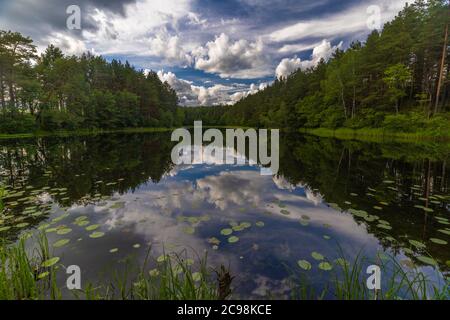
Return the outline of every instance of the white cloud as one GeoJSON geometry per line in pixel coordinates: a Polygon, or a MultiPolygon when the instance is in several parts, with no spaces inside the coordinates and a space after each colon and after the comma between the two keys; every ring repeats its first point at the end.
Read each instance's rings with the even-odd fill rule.
{"type": "MultiPolygon", "coordinates": [[[[368,4],[361,4],[343,12],[339,12],[328,16],[322,16],[314,21],[313,19],[306,21],[297,23],[274,31],[268,34],[267,38],[271,41],[275,42],[290,41],[305,39],[313,37],[320,38],[336,38],[336,37],[350,34],[369,33],[367,22],[370,16],[367,12],[368,4]]],[[[401,9],[407,1],[403,0],[394,1],[390,0],[379,0],[369,4],[372,5],[378,5],[380,8],[382,24],[392,19],[401,9]]]]}
{"type": "Polygon", "coordinates": [[[200,47],[194,50],[193,54],[196,58],[195,66],[197,69],[216,74],[223,78],[254,78],[266,76],[270,73],[270,68],[264,53],[264,47],[262,41],[258,40],[254,42],[250,42],[242,39],[233,42],[227,34],[223,33],[213,41],[208,42],[205,47],[200,47]]]}
{"type": "MultiPolygon", "coordinates": [[[[46,38],[49,44],[50,43],[61,49],[65,54],[72,55],[80,55],[87,51],[85,43],[81,40],[73,37],[63,33],[55,32],[46,38]]],[[[39,52],[46,49],[40,48],[39,52]]]]}
{"type": "Polygon", "coordinates": [[[306,60],[302,61],[299,57],[295,57],[291,59],[287,58],[281,60],[275,71],[276,77],[279,79],[285,79],[291,74],[299,69],[305,70],[313,67],[317,65],[322,59],[326,61],[330,59],[336,50],[342,47],[342,42],[333,47],[329,41],[323,40],[319,45],[314,48],[310,60],[306,60]]]}
{"type": "Polygon", "coordinates": [[[99,53],[104,54],[130,54],[138,56],[157,56],[170,63],[183,65],[190,64],[190,57],[181,44],[184,43],[177,34],[172,35],[167,32],[166,26],[175,27],[180,19],[187,17],[192,21],[196,21],[194,17],[190,12],[190,0],[175,0],[171,1],[159,0],[138,0],[137,2],[125,5],[123,15],[109,11],[98,9],[94,9],[90,14],[90,18],[94,21],[97,28],[95,31],[85,30],[82,33],[87,42],[96,48],[99,53]]]}
{"type": "Polygon", "coordinates": [[[192,59],[190,55],[183,49],[178,36],[170,36],[165,29],[154,37],[149,40],[149,54],[155,56],[159,57],[163,57],[165,61],[170,62],[177,64],[182,64],[189,65],[192,63],[192,59]]]}
{"type": "Polygon", "coordinates": [[[251,94],[254,94],[268,86],[268,83],[262,83],[258,85],[252,84],[248,87],[245,85],[236,83],[228,85],[217,84],[208,87],[195,85],[191,82],[183,79],[179,79],[173,72],[169,72],[165,73],[162,69],[156,73],[162,82],[167,82],[177,93],[181,104],[187,106],[192,106],[203,105],[208,106],[221,104],[230,105],[251,94]]]}

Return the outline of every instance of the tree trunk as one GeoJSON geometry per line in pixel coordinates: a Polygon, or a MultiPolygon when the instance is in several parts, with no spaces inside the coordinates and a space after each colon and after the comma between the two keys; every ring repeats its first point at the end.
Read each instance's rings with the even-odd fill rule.
{"type": "Polygon", "coordinates": [[[447,51],[448,33],[448,23],[447,23],[445,28],[445,32],[443,48],[441,61],[440,68],[439,78],[438,80],[436,96],[435,103],[434,113],[436,114],[439,110],[439,102],[441,91],[442,82],[444,75],[445,59],[447,51]]]}

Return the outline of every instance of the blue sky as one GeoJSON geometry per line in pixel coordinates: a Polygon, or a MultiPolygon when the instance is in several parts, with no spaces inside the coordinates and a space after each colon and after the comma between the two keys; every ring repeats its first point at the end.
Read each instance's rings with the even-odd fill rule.
{"type": "Polygon", "coordinates": [[[20,0],[10,1],[0,0],[0,29],[19,31],[33,38],[41,51],[51,43],[61,47],[66,54],[77,54],[87,51],[102,55],[109,60],[114,58],[129,61],[137,68],[158,72],[159,77],[173,86],[184,106],[198,105],[231,104],[246,96],[264,88],[276,78],[283,78],[299,68],[305,69],[313,66],[321,59],[328,59],[337,48],[346,48],[353,40],[363,40],[375,28],[392,19],[405,4],[405,0],[227,0],[20,0]],[[81,10],[81,30],[69,30],[65,24],[69,15],[65,11],[69,5],[78,5],[81,10]]]}

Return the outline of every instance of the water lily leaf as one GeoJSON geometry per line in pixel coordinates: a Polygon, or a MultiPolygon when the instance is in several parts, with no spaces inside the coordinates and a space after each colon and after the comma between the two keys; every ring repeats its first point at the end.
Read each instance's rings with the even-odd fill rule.
{"type": "Polygon", "coordinates": [[[199,272],[194,272],[192,275],[192,277],[193,281],[197,282],[201,281],[202,277],[201,273],[199,272]]]}
{"type": "Polygon", "coordinates": [[[190,226],[187,226],[183,228],[183,232],[187,234],[191,235],[195,233],[195,228],[194,228],[190,226]]]}
{"type": "Polygon", "coordinates": [[[54,265],[59,262],[60,258],[58,257],[55,257],[51,258],[42,262],[41,266],[44,267],[50,267],[54,265]]]}
{"type": "Polygon", "coordinates": [[[312,252],[311,255],[315,260],[324,260],[324,256],[321,254],[317,252],[312,252]]]}
{"type": "Polygon", "coordinates": [[[347,261],[343,258],[339,258],[335,260],[334,259],[335,264],[339,265],[344,268],[350,266],[349,262],[347,261]]]}
{"type": "Polygon", "coordinates": [[[447,241],[441,239],[435,238],[430,238],[430,241],[436,244],[445,245],[449,244],[448,243],[447,241]]]}
{"type": "Polygon", "coordinates": [[[309,221],[310,219],[310,217],[306,215],[302,215],[301,218],[303,220],[309,221]]]}
{"type": "Polygon", "coordinates": [[[110,253],[114,253],[118,252],[119,249],[117,248],[113,248],[109,250],[110,253]]]}
{"type": "Polygon", "coordinates": [[[28,226],[30,224],[25,222],[23,223],[18,224],[17,223],[16,228],[24,228],[28,226]]]}
{"type": "Polygon", "coordinates": [[[304,270],[310,270],[312,268],[311,263],[310,263],[306,260],[299,260],[297,263],[299,267],[303,269],[304,270]]]}
{"type": "Polygon", "coordinates": [[[251,223],[249,222],[242,222],[240,225],[244,228],[246,229],[251,227],[251,223]]]}
{"type": "Polygon", "coordinates": [[[239,241],[239,238],[235,236],[230,236],[232,237],[228,238],[228,242],[231,243],[235,243],[239,241]]]}
{"type": "Polygon", "coordinates": [[[157,258],[157,262],[160,263],[164,262],[170,258],[166,255],[162,255],[157,258]]]}
{"type": "Polygon", "coordinates": [[[160,272],[156,269],[153,269],[149,271],[149,275],[152,277],[156,277],[159,276],[160,272]]]}
{"type": "Polygon", "coordinates": [[[70,228],[65,227],[63,228],[58,229],[56,233],[59,235],[64,235],[69,233],[73,230],[70,228]]]}
{"type": "Polygon", "coordinates": [[[235,225],[237,226],[233,226],[232,229],[233,231],[238,232],[243,231],[245,229],[244,226],[240,225],[235,225]]]}
{"type": "Polygon", "coordinates": [[[101,226],[98,224],[95,224],[91,225],[85,228],[87,231],[93,231],[99,228],[101,226]]]}
{"type": "Polygon", "coordinates": [[[437,264],[437,262],[432,258],[424,256],[418,256],[417,259],[422,262],[426,264],[436,266],[437,264]]]}
{"type": "Polygon", "coordinates": [[[423,243],[419,241],[415,240],[409,240],[409,243],[414,246],[420,249],[422,249],[426,247],[427,246],[423,243]]]}
{"type": "Polygon", "coordinates": [[[4,226],[6,227],[1,227],[0,230],[0,232],[3,232],[8,230],[12,227],[8,226],[4,226]]]}
{"type": "Polygon", "coordinates": [[[103,232],[96,231],[92,233],[88,236],[91,238],[95,238],[93,239],[102,237],[106,234],[103,232]]]}
{"type": "Polygon", "coordinates": [[[319,265],[319,269],[326,271],[329,271],[333,269],[331,268],[333,268],[331,264],[327,262],[321,262],[319,265]]]}
{"type": "Polygon", "coordinates": [[[139,244],[135,244],[134,243],[133,248],[137,249],[141,247],[141,245],[139,244]]]}
{"type": "Polygon", "coordinates": [[[286,215],[290,215],[290,211],[284,209],[280,211],[281,214],[286,215]]]}
{"type": "Polygon", "coordinates": [[[229,228],[226,228],[221,230],[221,234],[225,236],[229,235],[233,233],[233,230],[229,228]]]}
{"type": "Polygon", "coordinates": [[[391,230],[392,228],[391,226],[383,224],[378,224],[377,227],[380,228],[387,230],[391,230]]]}
{"type": "Polygon", "coordinates": [[[445,233],[443,234],[450,235],[450,230],[445,229],[441,229],[437,231],[443,233],[445,233]]]}
{"type": "Polygon", "coordinates": [[[327,235],[323,235],[323,238],[326,240],[330,240],[331,238],[331,237],[327,235]]]}
{"type": "Polygon", "coordinates": [[[69,243],[70,241],[70,239],[62,239],[60,240],[59,240],[53,244],[53,247],[58,248],[63,246],[69,243]]]}
{"type": "Polygon", "coordinates": [[[41,273],[36,277],[40,280],[43,279],[49,276],[50,272],[46,271],[46,272],[41,273]]]}
{"type": "Polygon", "coordinates": [[[265,226],[265,223],[262,221],[258,221],[254,224],[258,227],[260,227],[260,228],[265,226]]]}

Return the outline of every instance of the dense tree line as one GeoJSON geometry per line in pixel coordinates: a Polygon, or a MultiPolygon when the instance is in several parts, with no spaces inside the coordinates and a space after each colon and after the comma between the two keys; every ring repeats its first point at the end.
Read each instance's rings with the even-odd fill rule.
{"type": "Polygon", "coordinates": [[[450,14],[447,0],[418,0],[414,4],[406,6],[393,21],[386,24],[381,31],[373,31],[364,43],[355,42],[345,51],[337,50],[329,61],[322,61],[313,68],[306,70],[299,70],[285,79],[278,79],[268,88],[242,100],[235,105],[226,109],[225,113],[217,119],[211,111],[204,111],[204,118],[222,124],[269,127],[309,128],[324,127],[330,128],[345,127],[357,128],[366,127],[381,127],[407,131],[414,130],[424,126],[449,128],[450,81],[449,72],[448,27],[450,14]]]}
{"type": "Polygon", "coordinates": [[[167,127],[182,123],[182,115],[177,109],[178,100],[175,91],[166,83],[162,83],[155,72],[145,73],[141,70],[135,70],[128,62],[124,63],[114,60],[107,62],[104,58],[87,53],[79,57],[64,55],[60,49],[51,44],[41,56],[36,55],[36,48],[31,39],[16,32],[0,31],[0,132],[29,132],[37,129],[48,130],[72,130],[82,128],[112,128],[146,126],[160,126],[167,127]]]}

